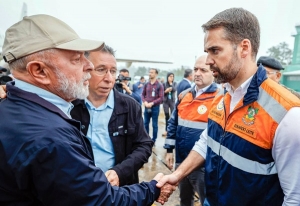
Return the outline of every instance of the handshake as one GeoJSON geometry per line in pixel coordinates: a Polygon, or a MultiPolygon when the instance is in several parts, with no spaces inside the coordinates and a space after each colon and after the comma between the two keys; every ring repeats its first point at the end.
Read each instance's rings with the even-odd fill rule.
{"type": "Polygon", "coordinates": [[[178,186],[179,180],[174,173],[169,175],[165,175],[161,173],[158,173],[153,179],[157,181],[156,187],[157,187],[161,189],[160,194],[157,200],[156,201],[163,205],[164,203],[168,201],[168,199],[173,192],[173,191],[177,190],[176,189],[177,184],[178,186]]]}

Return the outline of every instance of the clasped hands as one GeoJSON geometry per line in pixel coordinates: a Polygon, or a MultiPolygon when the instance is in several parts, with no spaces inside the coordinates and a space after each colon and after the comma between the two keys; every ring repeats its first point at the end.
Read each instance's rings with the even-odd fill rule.
{"type": "MultiPolygon", "coordinates": [[[[158,182],[156,186],[161,189],[160,194],[157,200],[155,200],[163,205],[166,201],[167,203],[168,199],[173,192],[174,191],[176,190],[176,185],[177,187],[178,182],[177,178],[173,175],[165,175],[161,173],[159,173],[152,179],[155,180],[158,182]]],[[[105,174],[108,180],[112,186],[119,186],[119,180],[118,176],[114,170],[108,170],[105,174]]]]}
{"type": "Polygon", "coordinates": [[[164,203],[168,201],[168,199],[173,192],[173,191],[177,190],[176,189],[177,184],[178,186],[179,180],[176,176],[172,174],[168,175],[163,175],[162,173],[158,173],[154,178],[158,183],[155,186],[161,189],[160,195],[156,201],[163,205],[164,203]]]}

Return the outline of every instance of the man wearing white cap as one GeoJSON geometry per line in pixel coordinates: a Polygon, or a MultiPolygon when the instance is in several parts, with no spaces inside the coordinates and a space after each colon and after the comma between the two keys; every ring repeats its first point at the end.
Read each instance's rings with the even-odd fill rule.
{"type": "MultiPolygon", "coordinates": [[[[102,42],[81,39],[67,24],[53,17],[46,15],[37,15],[27,17],[9,28],[6,32],[3,48],[3,59],[8,62],[16,81],[7,84],[7,99],[0,103],[0,198],[0,205],[148,205],[158,198],[160,190],[155,187],[156,181],[160,179],[162,174],[158,175],[150,182],[120,188],[111,186],[104,174],[94,163],[92,150],[89,142],[80,131],[80,122],[70,119],[70,111],[73,106],[70,102],[77,98],[82,99],[88,95],[88,80],[93,69],[92,63],[85,58],[84,51],[92,51],[103,47],[104,43],[102,42]]],[[[167,193],[161,202],[167,201],[167,193]]],[[[170,186],[170,190],[175,188],[170,186]]]]}

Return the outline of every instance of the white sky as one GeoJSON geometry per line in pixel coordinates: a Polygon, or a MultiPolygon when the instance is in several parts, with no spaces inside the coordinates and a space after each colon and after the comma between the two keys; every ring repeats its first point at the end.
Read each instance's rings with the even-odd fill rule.
{"type": "Polygon", "coordinates": [[[0,30],[3,34],[8,27],[20,20],[21,11],[23,2],[26,2],[28,7],[28,15],[32,15],[42,13],[54,16],[62,20],[68,24],[83,38],[87,38],[105,41],[108,45],[112,47],[117,51],[116,56],[122,58],[145,59],[149,60],[174,61],[174,65],[150,64],[134,63],[134,67],[141,66],[155,66],[160,69],[177,68],[182,65],[192,67],[196,56],[203,54],[203,42],[204,36],[201,25],[206,22],[217,13],[228,8],[235,7],[242,7],[254,13],[258,18],[261,28],[261,43],[258,56],[265,55],[268,48],[275,46],[284,41],[288,43],[290,48],[293,49],[294,39],[290,34],[295,33],[295,25],[300,23],[300,0],[294,0],[185,0],[0,0],[0,30]]]}

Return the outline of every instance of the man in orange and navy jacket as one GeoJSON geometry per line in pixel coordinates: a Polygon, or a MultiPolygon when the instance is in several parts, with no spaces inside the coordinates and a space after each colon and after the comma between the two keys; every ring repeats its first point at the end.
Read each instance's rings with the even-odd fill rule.
{"type": "MultiPolygon", "coordinates": [[[[212,102],[214,98],[218,93],[219,90],[217,86],[213,81],[214,79],[211,71],[208,65],[205,64],[206,59],[206,55],[199,57],[195,63],[194,70],[194,76],[195,86],[185,90],[179,95],[176,108],[168,122],[167,132],[167,136],[164,147],[167,151],[166,161],[169,168],[172,169],[174,160],[173,155],[173,150],[176,146],[176,167],[186,158],[193,147],[196,141],[198,141],[203,130],[207,127],[208,113],[212,102]]],[[[204,181],[204,167],[200,167],[195,170],[187,177],[182,180],[179,184],[181,205],[194,205],[194,194],[196,191],[199,195],[202,206],[203,205],[205,194],[204,190],[205,186],[204,181]]]]}

